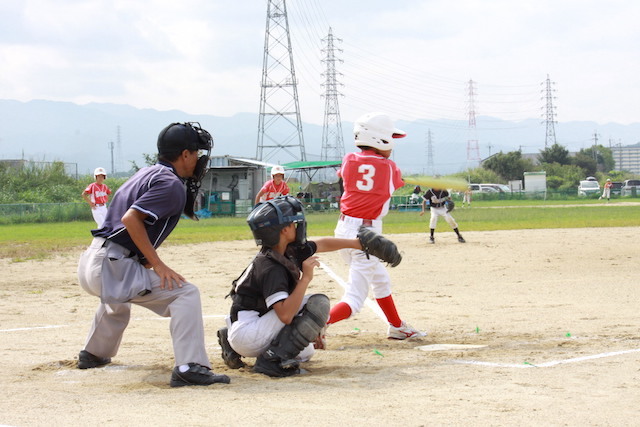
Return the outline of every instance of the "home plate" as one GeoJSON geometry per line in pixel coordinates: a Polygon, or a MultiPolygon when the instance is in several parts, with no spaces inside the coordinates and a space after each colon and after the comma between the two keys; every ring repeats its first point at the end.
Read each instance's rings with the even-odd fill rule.
{"type": "Polygon", "coordinates": [[[455,344],[433,344],[429,345],[414,347],[417,349],[428,352],[433,351],[439,351],[460,350],[474,349],[483,348],[487,345],[477,345],[455,344]]]}

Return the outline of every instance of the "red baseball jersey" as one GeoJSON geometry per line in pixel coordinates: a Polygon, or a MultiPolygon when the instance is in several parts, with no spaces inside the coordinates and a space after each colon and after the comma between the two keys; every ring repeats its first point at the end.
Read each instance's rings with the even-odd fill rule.
{"type": "Polygon", "coordinates": [[[96,204],[106,204],[108,200],[108,195],[111,194],[111,190],[109,188],[105,183],[100,185],[93,181],[83,192],[90,194],[92,202],[96,204]]]}
{"type": "Polygon", "coordinates": [[[401,175],[401,171],[393,161],[368,150],[358,153],[348,153],[344,158],[338,174],[343,180],[344,191],[340,203],[341,212],[345,215],[365,219],[380,219],[388,213],[390,198],[394,191],[404,185],[401,175]]]}
{"type": "Polygon", "coordinates": [[[260,191],[264,191],[266,193],[262,195],[262,199],[266,200],[270,200],[282,195],[283,196],[289,194],[290,190],[286,182],[284,181],[281,182],[280,185],[276,185],[272,180],[268,180],[263,186],[260,191]]]}

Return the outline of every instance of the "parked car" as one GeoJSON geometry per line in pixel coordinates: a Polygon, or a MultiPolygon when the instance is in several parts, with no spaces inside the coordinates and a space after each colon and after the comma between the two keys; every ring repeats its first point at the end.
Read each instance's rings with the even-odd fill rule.
{"type": "Polygon", "coordinates": [[[469,184],[470,190],[471,188],[472,193],[497,193],[500,191],[499,190],[493,187],[486,184],[469,184]]]}
{"type": "Polygon", "coordinates": [[[498,192],[505,193],[511,193],[511,188],[508,186],[504,184],[480,184],[481,187],[488,187],[495,188],[498,192]]]}
{"type": "Polygon", "coordinates": [[[630,179],[624,181],[622,186],[621,189],[621,196],[630,196],[634,194],[635,191],[635,195],[640,195],[640,180],[636,179],[630,179]]]}
{"type": "Polygon", "coordinates": [[[595,194],[600,194],[600,184],[596,181],[588,180],[584,180],[580,182],[578,188],[578,196],[591,196],[595,194]]]}
{"type": "Polygon", "coordinates": [[[621,191],[623,184],[622,182],[612,182],[612,186],[610,192],[611,190],[611,195],[621,195],[621,191]]]}

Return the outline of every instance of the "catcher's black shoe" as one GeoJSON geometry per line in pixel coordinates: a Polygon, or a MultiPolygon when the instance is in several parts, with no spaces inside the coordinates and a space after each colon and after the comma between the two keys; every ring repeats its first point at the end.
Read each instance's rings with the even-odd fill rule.
{"type": "Polygon", "coordinates": [[[430,236],[429,239],[429,243],[434,244],[435,244],[435,238],[432,236],[430,236]]]}
{"type": "Polygon", "coordinates": [[[77,365],[78,369],[87,369],[94,368],[108,364],[111,362],[111,358],[102,358],[94,355],[86,350],[79,351],[78,361],[77,365]]]}
{"type": "Polygon", "coordinates": [[[228,330],[226,327],[220,329],[217,331],[218,341],[221,347],[222,351],[221,355],[225,363],[229,368],[234,369],[238,369],[245,366],[245,363],[241,359],[241,355],[234,351],[230,345],[228,341],[228,330]]]}
{"type": "Polygon", "coordinates": [[[205,386],[217,383],[230,384],[230,378],[225,375],[217,375],[211,372],[209,368],[203,366],[196,363],[189,363],[189,369],[185,372],[180,372],[179,366],[174,368],[172,374],[170,384],[171,387],[193,386],[196,385],[205,386]]]}
{"type": "Polygon", "coordinates": [[[286,377],[298,374],[300,373],[298,362],[292,363],[292,360],[287,360],[285,364],[289,367],[283,368],[281,360],[269,360],[262,355],[260,355],[256,360],[253,370],[255,372],[264,374],[271,377],[286,377]]]}
{"type": "Polygon", "coordinates": [[[458,242],[462,243],[466,243],[465,239],[461,236],[458,236],[458,242]]]}

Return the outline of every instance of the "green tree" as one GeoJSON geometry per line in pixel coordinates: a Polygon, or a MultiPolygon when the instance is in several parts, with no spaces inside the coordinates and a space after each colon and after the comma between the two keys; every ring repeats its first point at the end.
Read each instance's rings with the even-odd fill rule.
{"type": "Polygon", "coordinates": [[[486,169],[491,170],[501,177],[504,181],[523,179],[523,175],[525,171],[530,171],[537,170],[530,159],[523,159],[520,151],[514,151],[512,152],[504,153],[500,152],[493,156],[483,162],[482,167],[486,169]]]}
{"type": "Polygon", "coordinates": [[[581,149],[572,159],[572,164],[581,168],[582,168],[584,176],[594,176],[597,170],[597,165],[596,161],[591,153],[581,149]]]}
{"type": "Polygon", "coordinates": [[[556,163],[560,165],[567,165],[571,164],[571,159],[568,150],[562,146],[556,143],[555,142],[552,146],[540,151],[538,158],[539,163],[543,164],[547,164],[556,163]]]}

